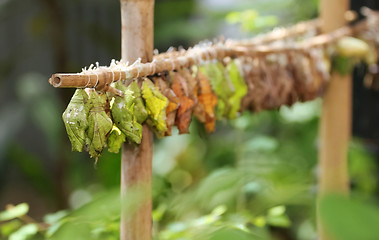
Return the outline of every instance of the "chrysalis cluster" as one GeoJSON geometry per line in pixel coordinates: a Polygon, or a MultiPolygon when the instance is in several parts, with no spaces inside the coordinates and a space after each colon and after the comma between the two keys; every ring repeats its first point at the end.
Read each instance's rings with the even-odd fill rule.
{"type": "Polygon", "coordinates": [[[203,123],[206,132],[214,132],[216,119],[233,119],[239,116],[245,110],[256,112],[269,109],[277,109],[283,105],[290,105],[299,101],[308,101],[319,97],[324,91],[329,80],[331,69],[340,70],[343,58],[364,58],[369,51],[369,47],[359,40],[345,39],[338,43],[331,53],[324,47],[313,48],[306,51],[295,51],[281,52],[264,55],[250,56],[241,56],[235,59],[228,57],[218,61],[211,61],[203,62],[199,65],[168,72],[157,73],[153,76],[112,83],[111,87],[122,94],[99,92],[93,89],[77,89],[63,115],[65,126],[74,151],[88,151],[92,157],[98,157],[105,147],[110,152],[117,153],[125,141],[140,145],[142,136],[142,125],[147,124],[157,137],[171,136],[172,128],[176,125],[180,134],[189,133],[189,129],[193,116],[203,123]]]}
{"type": "Polygon", "coordinates": [[[127,140],[138,145],[141,141],[142,135],[142,123],[147,122],[157,133],[166,131],[165,116],[165,111],[168,100],[161,94],[150,80],[146,78],[143,81],[141,90],[136,80],[127,86],[121,82],[115,83],[113,87],[122,92],[124,96],[118,96],[113,94],[98,92],[93,89],[77,89],[66,110],[63,114],[63,119],[73,150],[81,152],[84,149],[90,153],[91,157],[98,157],[106,146],[110,152],[118,153],[123,143],[127,140]]]}

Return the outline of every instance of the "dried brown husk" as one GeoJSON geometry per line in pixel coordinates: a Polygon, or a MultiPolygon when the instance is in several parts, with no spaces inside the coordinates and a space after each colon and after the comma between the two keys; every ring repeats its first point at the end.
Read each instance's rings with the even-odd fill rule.
{"type": "Polygon", "coordinates": [[[265,74],[263,75],[265,76],[264,80],[266,84],[267,90],[267,94],[262,104],[262,108],[268,110],[274,109],[279,107],[280,102],[279,95],[280,91],[281,83],[279,80],[278,71],[278,64],[276,61],[275,57],[272,56],[270,57],[275,59],[270,59],[266,58],[262,63],[262,70],[263,70],[265,74]]]}
{"type": "Polygon", "coordinates": [[[255,87],[256,89],[254,78],[259,78],[259,76],[260,72],[258,68],[259,64],[256,58],[244,57],[245,58],[240,58],[240,63],[242,71],[243,76],[247,86],[248,90],[247,94],[242,98],[241,103],[240,112],[250,109],[254,99],[255,87]]]}
{"type": "Polygon", "coordinates": [[[206,132],[213,132],[215,128],[216,118],[215,109],[218,100],[216,95],[214,93],[211,86],[210,81],[201,71],[196,71],[196,81],[198,84],[198,102],[194,109],[194,115],[199,121],[204,123],[205,128],[206,132]]]}
{"type": "Polygon", "coordinates": [[[182,68],[184,69],[180,69],[178,72],[185,80],[187,84],[188,90],[188,95],[195,103],[196,104],[198,100],[197,101],[198,91],[198,84],[197,80],[193,75],[193,74],[190,69],[186,68],[182,68]]]}
{"type": "Polygon", "coordinates": [[[248,92],[246,96],[242,100],[240,112],[249,109],[249,110],[255,112],[260,112],[263,108],[264,103],[265,99],[269,94],[269,86],[266,77],[264,58],[262,57],[258,57],[253,59],[249,58],[245,59],[246,64],[243,68],[243,73],[245,81],[248,87],[248,92]]]}
{"type": "Polygon", "coordinates": [[[179,132],[179,134],[189,133],[189,128],[192,118],[191,119],[192,113],[192,111],[195,105],[195,101],[190,98],[189,95],[189,89],[185,79],[179,74],[176,72],[170,72],[170,78],[172,82],[172,86],[171,87],[175,94],[179,99],[180,103],[179,108],[178,107],[175,123],[178,128],[179,132]]]}
{"type": "Polygon", "coordinates": [[[286,66],[287,66],[288,62],[285,64],[280,63],[279,65],[278,74],[279,80],[281,84],[281,87],[279,95],[281,105],[286,105],[290,106],[294,104],[297,100],[298,99],[297,94],[294,88],[294,80],[291,75],[286,66]]]}

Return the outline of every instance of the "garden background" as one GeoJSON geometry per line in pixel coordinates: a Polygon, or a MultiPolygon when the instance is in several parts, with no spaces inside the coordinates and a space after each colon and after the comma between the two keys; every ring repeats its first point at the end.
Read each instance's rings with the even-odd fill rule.
{"type": "MultiPolygon", "coordinates": [[[[44,0],[23,1],[0,0],[0,210],[7,204],[27,203],[30,209],[28,215],[36,220],[56,224],[66,214],[87,216],[87,224],[75,226],[75,221],[66,223],[58,231],[65,240],[75,231],[76,236],[92,234],[91,239],[118,239],[119,209],[117,203],[112,209],[103,209],[104,205],[112,205],[118,198],[120,171],[120,156],[105,151],[97,163],[86,153],[72,153],[61,116],[73,93],[73,89],[54,89],[47,82],[48,77],[54,72],[78,72],[81,68],[97,61],[102,65],[108,65],[113,58],[120,59],[120,17],[119,2],[115,0],[44,0]]],[[[198,239],[202,236],[213,236],[216,240],[220,226],[236,229],[243,233],[255,235],[259,239],[316,239],[315,207],[317,168],[318,125],[321,99],[315,101],[282,108],[278,111],[247,113],[232,121],[217,121],[215,134],[206,134],[200,124],[194,120],[189,135],[178,135],[154,141],[153,173],[154,235],[157,239],[198,239]]],[[[271,30],[275,25],[287,26],[300,21],[318,17],[317,0],[222,0],[157,0],[155,12],[155,47],[161,52],[172,46],[189,47],[204,39],[212,39],[222,35],[226,38],[244,38],[271,30]]],[[[379,93],[365,88],[359,76],[365,70],[363,65],[355,70],[353,137],[349,150],[349,168],[353,198],[375,204],[378,200],[379,93]]],[[[365,1],[368,7],[379,7],[375,1],[365,1]]],[[[362,5],[361,1],[353,1],[351,6],[362,5]]],[[[40,232],[34,238],[41,239],[45,232],[40,232]]]]}

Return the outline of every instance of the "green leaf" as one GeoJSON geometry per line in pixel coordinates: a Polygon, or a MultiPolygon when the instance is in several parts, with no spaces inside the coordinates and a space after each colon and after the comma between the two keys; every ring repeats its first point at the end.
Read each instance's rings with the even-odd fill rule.
{"type": "Polygon", "coordinates": [[[9,240],[25,240],[32,236],[33,236],[38,233],[38,226],[35,224],[28,224],[22,227],[17,231],[10,235],[9,240]]]}
{"type": "Polygon", "coordinates": [[[8,236],[14,232],[22,226],[22,223],[18,220],[13,220],[9,222],[7,222],[5,223],[0,225],[1,233],[1,235],[5,237],[8,236]]]}
{"type": "Polygon", "coordinates": [[[67,108],[62,116],[66,129],[69,138],[72,145],[72,150],[75,151],[82,152],[85,144],[86,132],[87,127],[88,129],[88,124],[87,119],[89,111],[89,106],[86,104],[88,100],[88,96],[84,89],[77,89],[74,94],[67,108]]]}
{"type": "MultiPolygon", "coordinates": [[[[278,18],[276,16],[272,16],[270,15],[268,16],[260,16],[255,19],[255,28],[259,29],[267,27],[276,26],[278,23],[278,18]]],[[[250,29],[253,30],[255,29],[250,29]]]]}
{"type": "MultiPolygon", "coordinates": [[[[54,231],[49,239],[56,240],[79,239],[108,239],[106,238],[95,238],[96,232],[100,231],[101,225],[113,229],[112,231],[117,233],[118,228],[118,224],[112,224],[120,220],[120,216],[122,206],[128,216],[133,216],[137,210],[144,206],[144,205],[148,200],[148,195],[145,190],[147,186],[142,184],[140,185],[135,185],[128,190],[128,194],[127,201],[123,201],[123,207],[120,198],[120,192],[118,188],[111,191],[104,192],[92,201],[75,210],[63,219],[59,221],[60,225],[54,226],[54,231]]],[[[113,240],[118,238],[109,238],[113,240]]]]}
{"type": "Polygon", "coordinates": [[[241,24],[242,30],[246,31],[247,32],[253,32],[267,27],[274,26],[278,24],[278,20],[276,16],[269,15],[265,16],[260,16],[258,12],[256,10],[252,9],[248,9],[240,12],[232,12],[227,15],[225,19],[229,23],[233,24],[237,23],[241,24]]]}
{"type": "Polygon", "coordinates": [[[114,153],[119,153],[119,151],[122,145],[125,141],[126,137],[118,128],[114,126],[108,138],[108,144],[107,142],[108,147],[108,151],[114,153]]]}
{"type": "Polygon", "coordinates": [[[229,228],[223,228],[219,230],[212,234],[210,240],[255,240],[262,239],[262,238],[255,236],[251,234],[250,233],[235,229],[229,228]]]}
{"type": "Polygon", "coordinates": [[[266,217],[266,220],[269,225],[274,226],[287,228],[290,227],[291,223],[290,220],[287,215],[270,215],[266,217]]]}
{"type": "Polygon", "coordinates": [[[63,210],[62,210],[55,213],[48,214],[44,216],[44,222],[50,224],[50,225],[46,232],[46,237],[50,238],[56,231],[58,231],[61,226],[66,222],[67,222],[67,219],[64,218],[68,215],[68,212],[63,210]]]}
{"type": "Polygon", "coordinates": [[[146,105],[146,109],[149,115],[147,123],[157,132],[157,135],[162,135],[167,130],[166,119],[166,108],[168,104],[168,100],[154,85],[149,79],[145,78],[142,87],[142,95],[145,101],[146,105]]]}
{"type": "Polygon", "coordinates": [[[278,147],[279,143],[278,142],[275,138],[263,135],[264,136],[257,136],[248,141],[247,140],[244,144],[244,149],[245,147],[247,151],[254,152],[271,152],[275,151],[278,147]]]}
{"type": "Polygon", "coordinates": [[[107,115],[105,111],[105,107],[107,103],[107,97],[105,93],[97,94],[96,91],[91,91],[88,103],[90,109],[88,117],[88,127],[86,133],[87,139],[86,137],[86,142],[88,146],[91,157],[98,157],[101,153],[107,141],[107,135],[112,130],[113,124],[111,118],[107,115]]]}
{"type": "Polygon", "coordinates": [[[53,213],[48,214],[44,216],[44,222],[50,224],[54,224],[56,223],[67,215],[69,213],[66,211],[63,210],[53,213]]]}
{"type": "Polygon", "coordinates": [[[233,12],[228,13],[225,18],[225,19],[227,22],[232,24],[239,23],[241,20],[242,15],[241,12],[231,11],[233,12]]]}
{"type": "Polygon", "coordinates": [[[134,142],[138,144],[141,142],[142,134],[142,124],[138,123],[136,118],[134,114],[135,98],[132,91],[127,88],[122,82],[116,84],[116,88],[120,90],[124,93],[124,97],[115,96],[115,97],[111,107],[111,113],[114,121],[116,125],[127,138],[134,142]]]}
{"type": "Polygon", "coordinates": [[[29,205],[26,203],[21,203],[4,211],[0,213],[0,221],[6,221],[23,216],[28,213],[29,209],[29,205]]]}
{"type": "Polygon", "coordinates": [[[359,239],[370,240],[377,240],[379,235],[379,230],[378,226],[379,222],[379,209],[375,206],[367,203],[363,203],[358,201],[349,199],[343,196],[335,195],[330,195],[321,199],[320,206],[321,219],[325,225],[326,230],[335,237],[336,240],[355,240],[359,239]]]}
{"type": "Polygon", "coordinates": [[[226,205],[231,203],[239,190],[238,185],[241,179],[241,172],[234,169],[224,168],[213,172],[202,181],[197,190],[196,195],[196,200],[200,208],[201,207],[214,208],[222,204],[226,205]]]}

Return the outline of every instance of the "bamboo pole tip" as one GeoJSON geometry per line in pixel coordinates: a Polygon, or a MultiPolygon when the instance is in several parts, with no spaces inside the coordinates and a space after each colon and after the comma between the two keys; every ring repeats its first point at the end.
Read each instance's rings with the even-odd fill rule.
{"type": "Polygon", "coordinates": [[[62,83],[62,79],[58,76],[54,74],[54,76],[53,74],[49,80],[49,82],[53,87],[57,88],[60,87],[62,83]]]}

